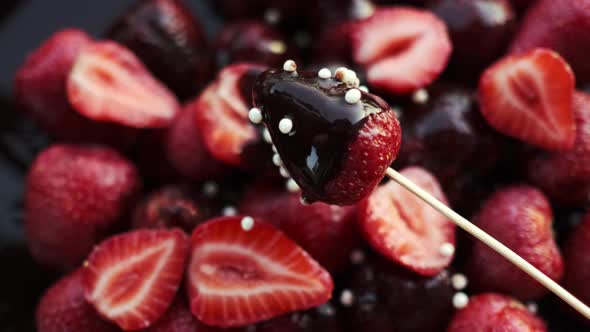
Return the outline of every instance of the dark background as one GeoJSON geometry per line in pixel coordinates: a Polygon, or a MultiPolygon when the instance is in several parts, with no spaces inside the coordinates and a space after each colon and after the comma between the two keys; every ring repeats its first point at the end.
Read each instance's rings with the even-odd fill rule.
{"type": "MultiPolygon", "coordinates": [[[[80,27],[95,36],[100,36],[113,19],[134,1],[124,0],[81,1],[77,0],[24,0],[20,1],[0,0],[0,332],[26,332],[35,330],[33,314],[35,305],[41,293],[56,277],[49,272],[41,270],[29,257],[24,244],[24,238],[21,224],[22,212],[22,191],[24,177],[29,164],[37,152],[48,142],[43,133],[35,129],[33,125],[13,110],[10,100],[12,80],[16,70],[22,63],[27,53],[35,49],[49,36],[54,32],[65,27],[80,27]]],[[[211,37],[217,30],[221,23],[205,0],[186,0],[211,37]]],[[[552,332],[582,332],[588,330],[552,314],[558,308],[554,301],[540,304],[544,315],[551,317],[550,324],[552,332]]]]}

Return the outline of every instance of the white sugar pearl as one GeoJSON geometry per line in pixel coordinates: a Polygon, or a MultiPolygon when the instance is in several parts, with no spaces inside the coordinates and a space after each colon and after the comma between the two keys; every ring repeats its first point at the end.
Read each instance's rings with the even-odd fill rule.
{"type": "Polygon", "coordinates": [[[362,95],[360,90],[356,89],[351,89],[347,91],[345,95],[345,101],[350,104],[354,104],[358,103],[361,99],[362,95]]]}
{"type": "Polygon", "coordinates": [[[427,101],[428,103],[429,95],[427,91],[428,90],[423,89],[419,89],[413,93],[412,98],[413,101],[418,104],[425,104],[427,101]]]}
{"type": "Polygon", "coordinates": [[[369,91],[368,87],[364,85],[360,85],[359,88],[360,90],[368,93],[369,91]]]}
{"type": "Polygon", "coordinates": [[[286,134],[290,133],[293,127],[293,123],[291,119],[287,118],[283,118],[279,123],[279,129],[281,133],[286,134]]]}
{"type": "Polygon", "coordinates": [[[344,290],[343,290],[340,297],[340,301],[343,306],[348,307],[352,306],[354,302],[354,295],[351,290],[346,289],[344,290]]]}
{"type": "Polygon", "coordinates": [[[266,10],[264,14],[264,18],[267,23],[272,25],[276,24],[280,21],[281,15],[279,11],[277,9],[273,8],[270,8],[266,10]]]}
{"type": "Polygon", "coordinates": [[[287,178],[291,177],[290,176],[288,172],[285,168],[281,166],[279,169],[279,171],[282,177],[287,178]]]}
{"type": "Polygon", "coordinates": [[[468,284],[468,280],[467,278],[464,274],[458,273],[453,275],[452,274],[451,281],[452,285],[455,290],[462,290],[466,288],[468,284]]]}
{"type": "Polygon", "coordinates": [[[231,206],[227,206],[223,208],[222,212],[223,216],[236,216],[237,214],[237,210],[235,207],[231,206]]]}
{"type": "Polygon", "coordinates": [[[205,196],[210,197],[215,196],[218,192],[218,188],[219,190],[217,183],[216,183],[212,181],[207,181],[209,182],[204,183],[203,188],[204,189],[202,189],[205,196]]]}
{"type": "Polygon", "coordinates": [[[288,179],[286,183],[286,187],[288,191],[293,193],[301,191],[300,190],[300,188],[298,184],[292,179],[288,179]]]}
{"type": "Polygon", "coordinates": [[[295,62],[296,61],[290,60],[285,61],[285,62],[283,66],[283,70],[288,72],[292,72],[296,71],[297,67],[297,66],[295,62]]]}
{"type": "Polygon", "coordinates": [[[251,108],[248,115],[250,121],[255,124],[260,124],[262,121],[262,114],[260,109],[256,108],[251,108]]]}
{"type": "Polygon", "coordinates": [[[268,143],[271,143],[272,145],[272,139],[270,133],[267,128],[264,128],[263,133],[263,140],[268,143]]]}
{"type": "Polygon", "coordinates": [[[455,250],[455,246],[453,244],[446,242],[448,243],[443,243],[439,249],[439,253],[443,256],[446,257],[450,257],[454,255],[455,250]]]}
{"type": "Polygon", "coordinates": [[[319,77],[323,79],[327,79],[331,77],[332,75],[331,70],[327,68],[323,68],[319,70],[318,75],[319,77]]]}
{"type": "Polygon", "coordinates": [[[536,314],[538,311],[538,305],[534,302],[529,302],[526,306],[530,313],[536,314]]]}
{"type": "Polygon", "coordinates": [[[359,249],[355,249],[357,250],[353,250],[350,255],[350,260],[353,264],[357,265],[363,263],[365,259],[365,255],[363,251],[359,249]]]}
{"type": "Polygon", "coordinates": [[[277,153],[275,153],[272,158],[273,164],[278,167],[282,166],[283,165],[282,161],[280,157],[277,153]]]}
{"type": "Polygon", "coordinates": [[[468,304],[469,302],[469,298],[465,293],[461,292],[457,292],[453,297],[452,300],[453,306],[457,309],[461,309],[465,308],[468,304]]]}
{"type": "Polygon", "coordinates": [[[241,219],[241,228],[245,231],[250,231],[254,226],[254,220],[252,217],[248,216],[247,216],[241,219]]]}

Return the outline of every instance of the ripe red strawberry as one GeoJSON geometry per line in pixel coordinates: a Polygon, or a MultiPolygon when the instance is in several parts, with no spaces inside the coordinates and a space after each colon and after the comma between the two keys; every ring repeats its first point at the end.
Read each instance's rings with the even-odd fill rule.
{"type": "Polygon", "coordinates": [[[59,280],[45,292],[37,307],[36,314],[36,327],[38,332],[115,332],[119,330],[115,325],[103,320],[89,303],[84,299],[82,271],[77,270],[59,280]]]}
{"type": "Polygon", "coordinates": [[[338,271],[347,266],[351,252],[360,245],[357,226],[357,207],[342,207],[318,202],[310,205],[302,205],[298,194],[288,192],[279,188],[261,183],[255,185],[245,194],[239,210],[241,213],[257,217],[269,222],[282,231],[305,250],[324,267],[331,271],[338,271]]]}
{"type": "Polygon", "coordinates": [[[543,148],[551,150],[566,150],[571,148],[574,143],[576,129],[572,109],[572,98],[575,84],[573,74],[567,63],[556,53],[546,49],[535,49],[527,53],[504,57],[485,71],[480,78],[479,86],[480,110],[490,125],[504,134],[543,148]]]}
{"type": "MultiPolygon", "coordinates": [[[[565,271],[564,286],[584,303],[590,303],[590,285],[588,281],[590,277],[590,255],[587,254],[590,252],[590,213],[586,213],[581,224],[577,225],[571,233],[563,249],[565,265],[565,271]]],[[[581,317],[577,312],[576,317],[581,317]]],[[[585,318],[582,320],[588,322],[585,318]]]]}
{"type": "Polygon", "coordinates": [[[283,234],[268,223],[253,220],[246,217],[224,217],[212,220],[196,228],[192,236],[191,257],[187,273],[188,291],[192,312],[198,319],[207,324],[222,327],[240,326],[268,319],[289,312],[317,306],[330,300],[333,284],[330,275],[305,252],[283,234]]]}
{"type": "Polygon", "coordinates": [[[25,193],[25,215],[24,219],[28,245],[34,258],[43,265],[58,268],[69,268],[78,264],[87,256],[94,244],[100,240],[120,222],[133,202],[140,186],[140,180],[134,165],[115,151],[104,147],[86,147],[70,145],[53,145],[40,153],[29,171],[25,193]]]}
{"type": "Polygon", "coordinates": [[[264,70],[263,66],[243,63],[225,67],[218,75],[215,81],[204,90],[195,102],[195,114],[197,127],[209,152],[219,160],[232,165],[244,168],[260,168],[260,160],[270,160],[270,150],[262,141],[262,136],[259,130],[248,121],[248,112],[252,106],[251,92],[253,83],[257,76],[264,70]]]}
{"type": "Polygon", "coordinates": [[[352,34],[353,42],[353,58],[355,62],[363,66],[367,72],[367,80],[371,86],[388,93],[408,93],[421,88],[433,82],[444,69],[448,61],[452,48],[448,33],[444,22],[428,11],[416,9],[409,7],[383,7],[377,9],[373,15],[358,23],[352,34]]]}
{"type": "Polygon", "coordinates": [[[212,58],[208,55],[209,49],[205,35],[198,21],[192,14],[184,0],[148,0],[137,2],[118,18],[106,33],[106,37],[122,44],[135,53],[152,73],[182,99],[193,97],[209,80],[213,74],[212,58]]]}
{"type": "MultiPolygon", "coordinates": [[[[474,219],[478,226],[503,243],[540,270],[553,279],[559,281],[563,274],[563,264],[561,255],[554,240],[552,228],[553,214],[549,203],[543,194],[533,187],[522,185],[505,188],[495,193],[486,201],[478,214],[474,219]]],[[[501,256],[481,242],[475,242],[468,264],[468,272],[471,286],[477,290],[496,291],[512,295],[523,300],[537,298],[547,294],[548,290],[501,256]]]]}
{"type": "Polygon", "coordinates": [[[526,307],[517,301],[509,297],[499,294],[487,293],[479,295],[470,298],[468,306],[456,313],[447,330],[449,332],[465,332],[482,331],[505,332],[548,332],[545,324],[541,319],[528,311],[526,307]]]}
{"type": "Polygon", "coordinates": [[[154,79],[138,58],[129,50],[114,42],[106,41],[104,42],[95,42],[83,49],[76,59],[67,80],[67,93],[69,101],[77,112],[96,121],[112,122],[132,127],[143,128],[156,128],[169,126],[180,109],[175,97],[158,81],[154,79]]]}
{"type": "Polygon", "coordinates": [[[178,229],[171,230],[138,230],[113,236],[99,244],[90,255],[84,265],[84,283],[85,297],[103,317],[115,323],[124,330],[135,330],[149,327],[164,314],[173,301],[182,279],[189,246],[188,236],[182,231],[178,229]]]}
{"type": "Polygon", "coordinates": [[[386,102],[377,96],[355,89],[353,84],[342,82],[335,78],[320,78],[316,72],[298,71],[296,75],[284,70],[270,70],[259,76],[254,89],[255,104],[262,112],[262,120],[266,126],[285,168],[301,188],[304,199],[309,202],[321,201],[329,204],[344,205],[351,205],[366,197],[382,179],[386,170],[396,157],[401,143],[401,128],[394,113],[386,102]],[[281,120],[292,124],[291,130],[286,134],[280,130],[281,120]],[[346,100],[349,92],[359,98],[346,100]]]}
{"type": "MultiPolygon", "coordinates": [[[[228,168],[215,159],[209,152],[198,129],[195,118],[197,112],[201,111],[200,107],[201,103],[198,99],[185,105],[167,132],[165,140],[165,148],[166,156],[176,171],[183,176],[195,181],[200,181],[223,174],[228,168]]],[[[221,108],[210,108],[202,111],[219,110],[221,108]]]]}
{"type": "MultiPolygon", "coordinates": [[[[389,182],[377,188],[359,207],[359,215],[361,227],[371,245],[380,253],[391,260],[413,271],[426,276],[434,276],[450,264],[454,254],[446,255],[441,252],[441,246],[455,245],[455,225],[445,217],[395,182],[389,182]]],[[[436,178],[427,171],[419,167],[410,167],[401,171],[401,173],[446,204],[446,198],[436,178]]]]}
{"type": "Polygon", "coordinates": [[[575,92],[573,99],[573,111],[577,129],[573,148],[569,151],[549,153],[539,153],[528,161],[527,174],[530,181],[541,188],[551,199],[551,201],[562,206],[585,206],[590,200],[590,95],[580,92],[575,92]]]}
{"type": "Polygon", "coordinates": [[[526,13],[519,31],[513,41],[511,48],[511,53],[519,53],[540,47],[552,49],[566,59],[576,74],[576,79],[580,82],[587,82],[590,78],[590,65],[587,60],[587,55],[590,50],[590,37],[586,32],[590,27],[590,1],[586,0],[560,1],[548,0],[528,1],[529,4],[534,4],[526,13]]]}
{"type": "Polygon", "coordinates": [[[66,85],[67,77],[78,54],[91,43],[91,37],[81,30],[71,29],[65,29],[55,33],[27,57],[24,63],[17,71],[14,81],[14,89],[15,99],[25,112],[29,115],[51,136],[56,139],[77,142],[103,142],[118,146],[130,145],[133,141],[136,134],[133,130],[113,124],[95,122],[81,115],[73,110],[67,99],[66,85]]]}

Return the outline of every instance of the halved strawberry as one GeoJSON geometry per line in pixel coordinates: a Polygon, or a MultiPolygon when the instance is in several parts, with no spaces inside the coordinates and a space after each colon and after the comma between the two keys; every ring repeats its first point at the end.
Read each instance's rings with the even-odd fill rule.
{"type": "MultiPolygon", "coordinates": [[[[218,75],[215,81],[204,90],[198,98],[195,112],[196,122],[205,143],[211,154],[219,160],[235,166],[247,167],[251,165],[254,157],[248,154],[253,146],[257,144],[268,148],[262,141],[260,132],[250,122],[248,118],[248,112],[252,105],[251,89],[255,79],[264,69],[263,66],[243,63],[225,67],[218,75]]],[[[267,161],[271,156],[266,156],[267,161]]]]}
{"type": "Polygon", "coordinates": [[[566,150],[572,148],[575,138],[576,128],[573,115],[572,102],[575,84],[574,76],[568,64],[556,53],[547,49],[538,48],[524,54],[507,56],[487,69],[480,78],[479,87],[480,108],[484,116],[491,126],[502,133],[549,150],[566,150]]]}
{"type": "Polygon", "coordinates": [[[113,122],[132,127],[148,128],[167,127],[179,111],[179,105],[174,95],[163,85],[153,77],[137,57],[130,51],[117,43],[108,41],[94,42],[84,49],[77,58],[67,79],[67,90],[68,98],[74,109],[83,115],[96,121],[113,122]]]}
{"type": "Polygon", "coordinates": [[[84,279],[85,297],[103,317],[114,322],[124,330],[135,330],[145,328],[149,326],[163,315],[173,301],[181,282],[185,265],[189,244],[188,236],[182,231],[178,229],[171,230],[138,230],[114,236],[98,245],[93,251],[84,265],[84,279]]]}
{"type": "Polygon", "coordinates": [[[444,69],[448,61],[452,48],[449,36],[444,22],[428,11],[415,9],[408,7],[383,7],[376,10],[373,15],[357,24],[357,28],[353,30],[353,57],[355,62],[365,67],[368,81],[374,88],[393,93],[409,93],[421,88],[433,82],[444,69]]]}
{"type": "Polygon", "coordinates": [[[188,290],[192,312],[198,319],[207,324],[221,327],[240,326],[268,319],[289,312],[321,305],[330,299],[333,285],[330,275],[302,249],[282,233],[266,222],[254,221],[252,225],[245,222],[253,220],[240,217],[222,217],[210,221],[197,227],[192,236],[192,255],[187,272],[188,290]]]}
{"type": "MultiPolygon", "coordinates": [[[[379,187],[360,205],[359,209],[361,226],[370,243],[378,252],[399,264],[422,275],[433,276],[449,265],[454,255],[444,253],[443,246],[455,245],[455,226],[448,219],[395,182],[390,182],[379,187]]],[[[446,198],[435,177],[425,170],[419,167],[410,167],[401,171],[402,174],[446,204],[446,198]]]]}

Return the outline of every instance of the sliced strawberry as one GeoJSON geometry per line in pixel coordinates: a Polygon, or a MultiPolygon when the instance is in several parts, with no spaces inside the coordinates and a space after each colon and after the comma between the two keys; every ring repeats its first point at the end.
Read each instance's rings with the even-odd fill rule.
{"type": "Polygon", "coordinates": [[[572,148],[574,143],[576,130],[572,108],[572,101],[575,84],[573,74],[568,64],[556,53],[547,49],[538,48],[524,54],[508,56],[491,66],[482,74],[479,84],[479,95],[482,113],[491,126],[504,134],[550,150],[566,150],[572,148]]]}
{"type": "Polygon", "coordinates": [[[448,61],[452,48],[448,33],[444,22],[428,11],[415,9],[407,7],[384,7],[376,10],[372,16],[358,23],[357,27],[353,32],[353,57],[355,61],[366,68],[368,82],[373,86],[384,91],[394,93],[408,93],[421,88],[433,82],[444,69],[448,61]]]}
{"type": "Polygon", "coordinates": [[[82,51],[75,62],[67,80],[67,91],[69,100],[75,110],[87,117],[97,121],[112,122],[132,127],[149,128],[166,127],[174,118],[179,110],[178,102],[171,92],[151,75],[141,62],[132,52],[115,42],[104,41],[93,43],[82,51]]]}
{"type": "MultiPolygon", "coordinates": [[[[453,255],[444,255],[441,247],[455,244],[455,226],[441,214],[416,197],[394,181],[377,188],[359,207],[361,227],[366,235],[370,244],[383,255],[401,265],[422,275],[429,276],[434,276],[450,264],[453,255]]],[[[418,167],[409,167],[400,172],[442,202],[446,203],[446,198],[435,177],[425,170],[418,167]]]]}
{"type": "Polygon", "coordinates": [[[139,230],[114,236],[98,245],[91,254],[85,264],[84,275],[85,297],[103,317],[114,322],[124,330],[135,330],[145,328],[149,326],[163,315],[173,301],[181,282],[189,245],[188,236],[178,228],[171,230],[139,230]]]}
{"type": "Polygon", "coordinates": [[[206,88],[197,100],[199,104],[195,106],[198,110],[195,114],[198,128],[204,139],[205,144],[213,156],[222,161],[232,165],[245,167],[252,162],[252,156],[248,156],[246,150],[252,145],[258,144],[265,147],[261,139],[261,133],[249,122],[248,113],[252,105],[251,91],[254,80],[265,68],[261,66],[250,64],[235,64],[227,67],[219,73],[215,81],[206,88]]]}
{"type": "Polygon", "coordinates": [[[254,221],[252,229],[242,228],[242,217],[224,217],[212,220],[196,228],[192,236],[192,254],[188,270],[188,291],[192,312],[200,320],[207,324],[221,327],[240,326],[268,319],[289,312],[321,305],[330,299],[333,285],[330,275],[304,251],[282,233],[266,222],[254,221]]]}

